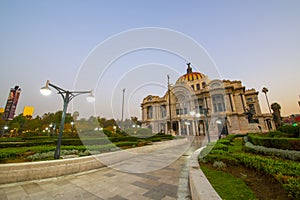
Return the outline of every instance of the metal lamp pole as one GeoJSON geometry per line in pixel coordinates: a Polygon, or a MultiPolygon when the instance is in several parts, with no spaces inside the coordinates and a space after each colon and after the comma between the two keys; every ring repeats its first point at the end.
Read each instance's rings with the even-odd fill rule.
{"type": "Polygon", "coordinates": [[[171,92],[170,85],[169,81],[170,77],[171,76],[167,75],[168,83],[168,94],[169,98],[168,96],[169,100],[169,116],[170,124],[169,128],[170,134],[172,134],[173,126],[172,117],[171,102],[171,92]]]}
{"type": "Polygon", "coordinates": [[[64,129],[65,118],[68,105],[71,100],[75,97],[82,94],[90,94],[87,100],[90,102],[94,101],[94,98],[92,94],[92,90],[88,91],[71,91],[65,90],[55,85],[50,83],[49,80],[47,80],[46,85],[40,89],[40,91],[42,94],[47,96],[51,94],[52,92],[50,88],[48,87],[50,86],[58,91],[58,94],[60,94],[63,100],[63,108],[62,117],[60,125],[59,133],[58,138],[57,145],[55,150],[54,159],[59,159],[60,155],[60,149],[63,131],[64,129]]]}
{"type": "Polygon", "coordinates": [[[210,137],[208,123],[208,117],[207,116],[209,108],[203,108],[204,115],[205,119],[205,127],[206,131],[205,132],[207,133],[208,139],[208,144],[210,141],[210,137]]]}
{"type": "Polygon", "coordinates": [[[121,128],[124,129],[123,124],[124,108],[124,100],[125,88],[123,89],[122,98],[122,110],[121,123],[121,128]]]}

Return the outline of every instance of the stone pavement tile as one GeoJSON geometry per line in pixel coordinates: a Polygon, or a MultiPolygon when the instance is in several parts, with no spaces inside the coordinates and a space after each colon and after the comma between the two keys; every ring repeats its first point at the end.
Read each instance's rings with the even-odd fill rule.
{"type": "Polygon", "coordinates": [[[25,193],[24,194],[20,193],[22,194],[18,193],[10,193],[8,194],[7,195],[7,199],[10,200],[19,200],[20,198],[21,197],[25,199],[31,199],[28,197],[30,196],[25,193]]]}
{"type": "Polygon", "coordinates": [[[52,197],[49,195],[48,194],[48,193],[44,191],[39,191],[41,192],[36,192],[29,195],[29,198],[32,200],[51,200],[54,198],[52,197]]]}
{"type": "Polygon", "coordinates": [[[116,176],[116,174],[112,173],[107,173],[105,174],[104,175],[104,176],[111,177],[116,176]]]}
{"type": "Polygon", "coordinates": [[[165,194],[152,190],[147,192],[142,196],[149,197],[151,199],[156,200],[160,200],[164,198],[165,196],[165,194]]]}
{"type": "Polygon", "coordinates": [[[158,186],[153,186],[140,181],[136,181],[131,184],[145,189],[150,190],[158,186]]]}
{"type": "Polygon", "coordinates": [[[176,186],[169,184],[163,183],[159,186],[159,190],[160,190],[165,194],[171,197],[174,197],[174,199],[177,195],[177,186],[176,186]]]}
{"type": "Polygon", "coordinates": [[[5,189],[0,188],[0,199],[3,200],[7,200],[7,196],[5,190],[5,189]]]}
{"type": "Polygon", "coordinates": [[[22,185],[23,188],[27,194],[31,194],[38,193],[44,190],[40,187],[40,185],[36,183],[29,183],[27,184],[22,185]]]}
{"type": "Polygon", "coordinates": [[[107,199],[110,200],[127,200],[127,199],[122,197],[118,195],[115,196],[107,199]]]}
{"type": "Polygon", "coordinates": [[[130,191],[130,193],[128,193],[128,196],[131,196],[131,194],[138,194],[142,195],[148,191],[148,190],[134,185],[128,184],[130,185],[127,185],[124,189],[128,191],[130,191]]]}
{"type": "Polygon", "coordinates": [[[165,167],[164,170],[174,171],[178,170],[172,167],[165,167]]]}
{"type": "Polygon", "coordinates": [[[154,176],[150,174],[136,173],[137,174],[133,174],[133,175],[147,179],[155,180],[159,180],[161,178],[157,176],[154,176]]]}
{"type": "Polygon", "coordinates": [[[71,200],[101,200],[103,199],[91,193],[87,192],[82,192],[84,193],[78,194],[71,200]]]}
{"type": "Polygon", "coordinates": [[[19,199],[21,197],[27,197],[28,195],[22,187],[18,185],[19,186],[11,186],[7,188],[5,188],[5,192],[7,197],[7,199],[11,200],[9,199],[19,199]]]}
{"type": "Polygon", "coordinates": [[[48,196],[52,196],[50,197],[55,198],[58,196],[62,196],[64,194],[64,190],[60,188],[53,188],[45,190],[47,191],[48,196]]]}
{"type": "Polygon", "coordinates": [[[179,199],[182,200],[180,198],[176,198],[167,196],[161,199],[164,200],[175,200],[179,199]]]}
{"type": "Polygon", "coordinates": [[[111,197],[116,196],[114,195],[118,192],[115,192],[119,189],[118,188],[113,186],[109,184],[105,184],[107,185],[91,185],[91,186],[87,188],[83,188],[87,191],[99,197],[99,198],[106,199],[110,198],[111,197]]]}
{"type": "MultiPolygon", "coordinates": [[[[77,178],[69,181],[71,182],[71,183],[79,187],[84,187],[88,186],[93,183],[95,182],[92,182],[86,179],[81,178],[77,178]]],[[[98,181],[97,184],[99,183],[98,181]]]]}
{"type": "Polygon", "coordinates": [[[70,179],[62,179],[52,182],[59,186],[62,186],[70,184],[70,179]]]}
{"type": "Polygon", "coordinates": [[[144,180],[140,180],[144,183],[150,185],[154,187],[157,187],[162,183],[159,181],[148,179],[142,179],[144,180]]]}

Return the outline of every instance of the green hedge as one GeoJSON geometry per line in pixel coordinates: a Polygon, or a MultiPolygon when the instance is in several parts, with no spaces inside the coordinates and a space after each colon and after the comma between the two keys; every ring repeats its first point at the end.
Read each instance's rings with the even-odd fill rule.
{"type": "Polygon", "coordinates": [[[291,137],[298,138],[300,137],[300,126],[284,125],[282,127],[281,125],[278,129],[278,131],[286,133],[290,135],[291,137]]]}
{"type": "Polygon", "coordinates": [[[300,139],[296,138],[274,138],[257,136],[257,135],[248,134],[248,137],[249,141],[255,145],[262,146],[270,148],[286,149],[291,150],[300,151],[300,139]]]}
{"type": "Polygon", "coordinates": [[[274,148],[269,148],[262,146],[253,145],[252,143],[246,141],[245,146],[246,151],[253,153],[265,155],[268,155],[280,157],[286,159],[297,161],[300,161],[300,151],[286,150],[274,148]]]}

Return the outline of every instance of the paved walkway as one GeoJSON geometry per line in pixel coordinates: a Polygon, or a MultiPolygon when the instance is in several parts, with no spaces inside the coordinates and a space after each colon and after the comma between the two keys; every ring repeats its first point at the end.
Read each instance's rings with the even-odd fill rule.
{"type": "MultiPolygon", "coordinates": [[[[120,163],[116,163],[116,166],[94,170],[88,172],[43,180],[0,185],[0,200],[13,199],[94,199],[107,199],[114,200],[135,199],[139,200],[146,199],[162,199],[166,200],[170,199],[190,199],[188,183],[188,160],[191,153],[203,144],[199,135],[181,157],[165,167],[158,170],[141,173],[129,173],[123,170],[126,162],[120,163]]],[[[131,162],[131,167],[139,165],[137,160],[142,159],[150,159],[150,157],[146,158],[143,156],[134,158],[134,162],[131,162]]],[[[181,147],[170,147],[167,151],[175,151],[181,147]]],[[[153,156],[151,158],[154,165],[158,158],[154,159],[153,156]]],[[[148,160],[149,167],[152,161],[148,160]]]]}

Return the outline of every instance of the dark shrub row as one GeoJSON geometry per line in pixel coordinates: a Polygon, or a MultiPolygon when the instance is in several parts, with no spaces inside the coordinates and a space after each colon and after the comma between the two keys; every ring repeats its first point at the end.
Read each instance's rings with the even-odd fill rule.
{"type": "Polygon", "coordinates": [[[296,138],[277,138],[263,137],[256,135],[248,134],[248,137],[249,141],[255,145],[262,146],[270,148],[275,148],[282,149],[287,150],[285,149],[300,151],[300,139],[296,138]]]}
{"type": "Polygon", "coordinates": [[[289,134],[291,136],[289,137],[299,138],[300,136],[300,126],[284,125],[280,127],[279,126],[278,131],[289,134]]]}

